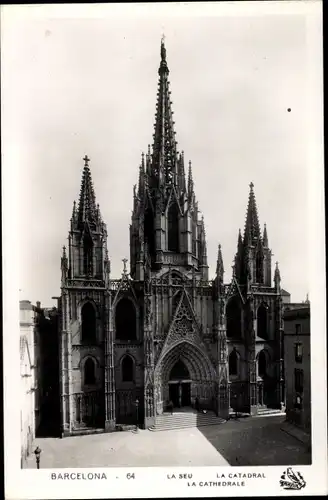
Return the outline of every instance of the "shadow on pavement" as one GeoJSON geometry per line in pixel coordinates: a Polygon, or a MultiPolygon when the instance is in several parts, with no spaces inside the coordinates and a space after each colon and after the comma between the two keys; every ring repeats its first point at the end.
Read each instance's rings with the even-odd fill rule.
{"type": "Polygon", "coordinates": [[[219,425],[200,426],[198,429],[203,435],[231,466],[260,466],[311,465],[311,452],[308,446],[290,435],[282,431],[280,427],[285,417],[260,417],[256,418],[252,417],[246,418],[233,418],[219,425]]]}

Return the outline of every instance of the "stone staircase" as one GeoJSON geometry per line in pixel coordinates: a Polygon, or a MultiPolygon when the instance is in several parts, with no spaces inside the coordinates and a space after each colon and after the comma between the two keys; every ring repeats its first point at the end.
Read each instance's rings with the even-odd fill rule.
{"type": "Polygon", "coordinates": [[[275,409],[264,407],[260,407],[257,412],[257,416],[268,416],[281,415],[285,414],[283,410],[279,409],[275,409]]]}
{"type": "Polygon", "coordinates": [[[217,417],[215,413],[209,410],[206,414],[200,412],[192,411],[188,412],[180,411],[175,411],[172,416],[171,413],[164,413],[156,417],[156,421],[155,425],[149,428],[150,431],[154,431],[175,430],[184,428],[203,427],[201,426],[217,425],[226,422],[223,418],[217,417]]]}

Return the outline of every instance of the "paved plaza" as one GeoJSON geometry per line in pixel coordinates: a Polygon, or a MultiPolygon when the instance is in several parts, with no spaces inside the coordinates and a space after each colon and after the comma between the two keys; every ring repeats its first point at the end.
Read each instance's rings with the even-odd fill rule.
{"type": "MultiPolygon", "coordinates": [[[[181,466],[196,466],[287,465],[303,465],[311,463],[310,451],[306,445],[281,429],[284,417],[251,418],[230,421],[224,424],[197,428],[155,432],[141,429],[138,433],[132,432],[120,432],[108,434],[100,434],[60,439],[56,438],[35,439],[35,446],[42,448],[41,461],[41,468],[92,467],[181,466]]],[[[36,468],[34,456],[30,456],[27,463],[27,468],[36,468]]]]}

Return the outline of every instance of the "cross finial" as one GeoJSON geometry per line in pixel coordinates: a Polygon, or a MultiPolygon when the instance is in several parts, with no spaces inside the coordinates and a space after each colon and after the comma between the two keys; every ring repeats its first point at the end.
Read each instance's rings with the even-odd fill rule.
{"type": "Polygon", "coordinates": [[[86,154],[85,157],[83,159],[85,163],[85,167],[86,165],[87,167],[90,160],[86,154]]]}
{"type": "Polygon", "coordinates": [[[252,190],[254,186],[253,182],[252,181],[249,185],[250,189],[252,190]]]}
{"type": "Polygon", "coordinates": [[[162,36],[161,41],[163,45],[165,42],[165,35],[166,34],[162,33],[162,36]]]}
{"type": "Polygon", "coordinates": [[[128,259],[124,258],[123,260],[122,258],[123,266],[124,266],[123,269],[123,274],[126,274],[127,272],[126,264],[127,264],[128,259]]]}

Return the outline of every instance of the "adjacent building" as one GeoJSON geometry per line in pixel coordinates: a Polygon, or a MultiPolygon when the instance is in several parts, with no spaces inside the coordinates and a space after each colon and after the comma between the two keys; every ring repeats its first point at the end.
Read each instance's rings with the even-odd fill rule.
{"type": "Polygon", "coordinates": [[[112,431],[117,424],[138,422],[147,428],[152,426],[171,400],[175,407],[193,406],[197,397],[200,404],[224,418],[228,417],[230,407],[255,414],[262,408],[280,406],[284,396],[282,337],[283,297],[278,263],[272,271],[268,232],[266,226],[261,231],[253,184],[250,185],[244,232],[239,230],[233,277],[230,283],[225,283],[222,250],[219,244],[215,279],[209,279],[205,223],[199,212],[191,161],[185,169],[185,156],[176,142],[166,50],[163,41],[161,47],[153,143],[141,158],[138,183],[133,189],[133,208],[130,229],[130,270],[124,261],[122,276],[118,279],[112,278],[107,247],[107,229],[96,200],[88,158],[85,156],[79,201],[73,204],[67,249],[63,248],[61,263],[61,296],[59,303],[60,395],[62,435],[69,435],[94,428],[112,431]]]}
{"type": "Polygon", "coordinates": [[[36,316],[36,307],[32,305],[30,301],[20,301],[20,366],[21,388],[21,396],[20,400],[21,404],[20,418],[21,422],[21,464],[23,465],[28,455],[30,454],[35,433],[38,428],[40,421],[39,414],[40,406],[40,400],[38,388],[39,352],[39,338],[37,329],[35,328],[36,316]]]}
{"type": "Polygon", "coordinates": [[[311,429],[311,373],[310,350],[310,303],[295,304],[284,311],[284,349],[285,371],[286,397],[286,416],[287,420],[301,427],[306,431],[310,433],[311,429]]]}

